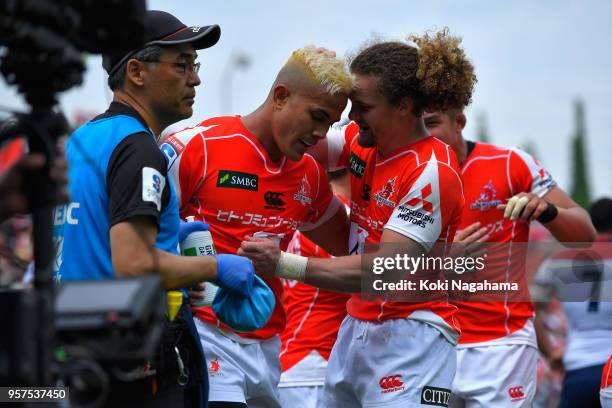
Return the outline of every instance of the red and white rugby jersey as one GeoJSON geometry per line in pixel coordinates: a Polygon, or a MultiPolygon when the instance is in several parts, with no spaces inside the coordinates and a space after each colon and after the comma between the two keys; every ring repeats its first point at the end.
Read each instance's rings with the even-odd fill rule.
{"type": "MultiPolygon", "coordinates": [[[[169,136],[160,147],[168,159],[169,171],[178,196],[181,217],[193,216],[210,224],[210,230],[218,253],[235,254],[244,236],[260,232],[275,234],[281,238],[280,249],[285,250],[295,231],[313,229],[325,222],[340,208],[341,203],[334,198],[325,173],[319,164],[309,155],[305,155],[300,161],[294,162],[283,157],[279,163],[273,163],[258,139],[245,128],[239,116],[213,118],[169,136]]],[[[275,294],[276,304],[272,317],[265,327],[252,333],[238,333],[241,337],[249,339],[267,339],[282,331],[285,325],[285,315],[282,304],[282,283],[278,278],[265,280],[275,294]]],[[[193,310],[195,315],[202,320],[216,324],[227,330],[232,330],[220,323],[210,307],[193,310]]]]}
{"type": "MultiPolygon", "coordinates": [[[[495,251],[495,256],[504,258],[494,262],[491,258],[487,264],[499,264],[499,276],[505,276],[505,282],[524,282],[526,252],[523,247],[519,256],[519,246],[512,247],[512,243],[527,243],[529,234],[529,224],[521,221],[513,221],[503,218],[503,211],[496,209],[498,205],[506,203],[509,198],[521,192],[531,192],[541,197],[547,194],[556,184],[549,173],[543,168],[541,164],[524,151],[516,148],[504,148],[478,142],[462,164],[461,169],[464,186],[465,203],[460,230],[478,221],[492,232],[488,242],[503,243],[503,251],[495,251]]],[[[459,347],[479,346],[484,342],[493,341],[504,344],[525,344],[537,346],[532,320],[534,310],[531,302],[519,302],[460,302],[457,317],[462,331],[459,342],[459,347]]],[[[498,275],[488,269],[487,274],[498,275]]]]}
{"type": "MultiPolygon", "coordinates": [[[[428,137],[382,156],[376,148],[362,148],[357,141],[359,126],[353,123],[345,127],[333,127],[328,134],[329,162],[335,168],[348,167],[351,175],[351,235],[348,243],[352,254],[363,253],[366,243],[379,244],[384,229],[389,229],[414,240],[430,250],[436,242],[451,242],[460,220],[464,199],[456,156],[450,147],[434,137],[428,137]]],[[[444,301],[416,302],[411,303],[403,302],[367,301],[358,294],[353,294],[347,305],[348,314],[358,319],[376,321],[407,317],[429,323],[440,330],[450,341],[455,342],[460,329],[453,318],[457,308],[448,302],[444,293],[444,301]]]]}
{"type": "MultiPolygon", "coordinates": [[[[283,280],[284,288],[284,306],[287,317],[287,323],[285,329],[281,334],[281,346],[280,359],[282,371],[279,387],[306,386],[316,386],[323,385],[327,363],[341,324],[346,315],[346,303],[351,295],[324,290],[292,280],[283,280]]],[[[307,257],[332,257],[326,251],[309,240],[297,231],[288,247],[288,252],[307,257]]],[[[348,209],[349,202],[342,197],[337,196],[344,202],[348,209]]]]}
{"type": "Polygon", "coordinates": [[[602,377],[601,384],[600,388],[603,389],[610,387],[612,387],[612,353],[604,367],[602,374],[602,377]]]}

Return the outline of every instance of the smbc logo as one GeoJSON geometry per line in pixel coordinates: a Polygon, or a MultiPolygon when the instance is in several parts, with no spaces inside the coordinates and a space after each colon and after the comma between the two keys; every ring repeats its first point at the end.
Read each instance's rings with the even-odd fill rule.
{"type": "Polygon", "coordinates": [[[234,171],[226,170],[219,170],[218,175],[216,186],[219,188],[234,188],[247,190],[254,191],[258,191],[258,175],[254,174],[234,171]]]}

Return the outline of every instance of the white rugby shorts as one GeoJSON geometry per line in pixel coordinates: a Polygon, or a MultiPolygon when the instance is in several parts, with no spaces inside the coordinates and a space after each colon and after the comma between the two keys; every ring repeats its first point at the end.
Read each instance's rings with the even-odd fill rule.
{"type": "Polygon", "coordinates": [[[450,408],[506,408],[531,407],[535,395],[537,383],[537,364],[538,354],[537,349],[529,345],[519,344],[513,345],[495,345],[457,349],[457,370],[453,383],[450,408]]]}
{"type": "Polygon", "coordinates": [[[196,318],[195,322],[205,355],[208,366],[209,390],[209,401],[239,402],[247,404],[249,408],[281,408],[277,388],[281,372],[279,356],[281,343],[278,336],[262,341],[251,342],[247,344],[241,343],[222,334],[217,327],[196,318]]]}
{"type": "Polygon", "coordinates": [[[612,386],[606,388],[600,389],[600,399],[602,407],[603,408],[612,408],[612,386]]]}
{"type": "Polygon", "coordinates": [[[447,406],[456,364],[456,348],[435,328],[425,323],[407,318],[386,320],[382,322],[361,321],[347,315],[342,324],[338,336],[330,357],[322,399],[319,403],[319,408],[343,408],[356,407],[373,408],[447,406]]]}
{"type": "Polygon", "coordinates": [[[316,408],[319,400],[322,398],[323,386],[299,386],[297,387],[285,387],[279,388],[280,401],[282,407],[299,408],[316,408]]]}

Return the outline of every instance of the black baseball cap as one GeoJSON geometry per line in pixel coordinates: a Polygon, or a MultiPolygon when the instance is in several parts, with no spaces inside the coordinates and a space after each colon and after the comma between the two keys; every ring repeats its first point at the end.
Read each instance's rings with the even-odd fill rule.
{"type": "Polygon", "coordinates": [[[220,37],[221,31],[219,25],[199,26],[187,26],[174,16],[167,12],[156,10],[148,10],[144,18],[145,34],[145,42],[142,47],[132,50],[127,53],[123,53],[107,54],[103,55],[103,67],[111,77],[121,65],[136,53],[146,47],[152,45],[170,45],[186,43],[192,43],[195,49],[203,49],[208,48],[216,44],[220,37]]]}

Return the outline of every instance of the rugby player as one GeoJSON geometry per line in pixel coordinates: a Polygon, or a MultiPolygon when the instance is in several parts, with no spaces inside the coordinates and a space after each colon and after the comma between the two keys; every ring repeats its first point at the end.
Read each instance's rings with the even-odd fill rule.
{"type": "Polygon", "coordinates": [[[612,290],[612,200],[604,198],[593,203],[590,208],[591,219],[598,233],[594,246],[587,250],[569,249],[556,254],[541,265],[532,284],[533,297],[537,310],[535,326],[540,350],[550,363],[551,367],[563,367],[565,373],[560,403],[560,408],[581,407],[599,407],[599,387],[603,368],[612,350],[612,305],[610,297],[612,290]],[[541,320],[553,295],[560,300],[567,320],[568,331],[565,351],[562,355],[550,345],[548,330],[541,320]]]}
{"type": "Polygon", "coordinates": [[[602,378],[600,388],[600,400],[602,408],[612,408],[612,353],[609,358],[604,368],[602,374],[602,378]]]}
{"type": "MultiPolygon", "coordinates": [[[[525,255],[518,255],[520,246],[513,243],[527,243],[530,223],[538,219],[560,242],[591,242],[595,237],[595,232],[587,213],[560,189],[542,165],[527,153],[517,148],[505,148],[483,143],[477,143],[464,139],[462,132],[467,120],[463,110],[468,105],[458,104],[449,109],[428,111],[425,115],[425,123],[430,132],[449,144],[455,152],[460,163],[465,199],[465,204],[461,218],[460,230],[455,237],[455,242],[470,245],[486,242],[503,243],[507,249],[507,260],[502,260],[499,272],[487,270],[488,275],[494,274],[505,277],[508,282],[519,282],[524,275],[525,255]]],[[[453,384],[453,393],[450,406],[463,407],[530,407],[536,388],[537,343],[533,323],[534,308],[530,302],[512,302],[499,300],[494,302],[460,302],[457,317],[461,331],[457,350],[457,371],[453,384]]],[[[473,73],[473,67],[459,46],[461,38],[454,38],[457,51],[469,71],[473,73]]],[[[421,61],[426,66],[434,66],[439,63],[437,58],[421,61]]],[[[471,93],[464,99],[470,101],[473,86],[465,86],[471,93]]],[[[476,77],[472,74],[471,78],[463,78],[473,84],[476,77]]]]}
{"type": "MultiPolygon", "coordinates": [[[[280,405],[295,408],[315,408],[322,393],[328,361],[341,324],[346,315],[346,303],[349,298],[349,294],[337,293],[318,288],[293,280],[284,280],[284,306],[287,317],[287,324],[281,335],[281,348],[280,359],[282,372],[279,384],[280,405]]],[[[297,231],[288,248],[288,252],[307,257],[332,257],[326,251],[297,231]]],[[[350,197],[350,178],[347,170],[343,169],[336,172],[328,173],[329,180],[334,192],[345,204],[348,213],[350,204],[345,197],[350,197]]]]}
{"type": "MultiPolygon", "coordinates": [[[[295,231],[300,230],[303,234],[334,255],[347,254],[348,220],[343,204],[333,195],[324,170],[312,157],[304,154],[308,148],[324,138],[331,124],[338,121],[347,101],[352,82],[341,60],[328,52],[321,52],[312,46],[295,50],[278,74],[264,103],[255,111],[245,116],[232,116],[212,118],[170,136],[161,147],[168,159],[169,173],[175,182],[182,217],[193,216],[208,223],[217,252],[235,254],[243,238],[258,233],[275,238],[281,249],[286,249],[295,231]]],[[[266,279],[267,283],[274,292],[276,300],[275,311],[266,326],[252,333],[238,333],[221,324],[209,307],[195,310],[197,328],[209,363],[210,407],[279,407],[277,387],[280,375],[280,333],[286,324],[282,301],[282,284],[280,279],[266,279]]]]}
{"type": "MultiPolygon", "coordinates": [[[[464,65],[455,58],[454,44],[445,30],[435,34],[416,37],[422,44],[420,48],[401,42],[378,42],[360,51],[350,63],[355,85],[350,97],[352,105],[349,117],[353,122],[347,126],[329,131],[327,139],[316,145],[316,156],[331,170],[348,166],[351,176],[351,233],[349,243],[352,255],[330,259],[292,257],[273,251],[271,244],[246,240],[242,245],[243,253],[252,259],[259,273],[274,273],[329,290],[352,292],[347,308],[348,314],[341,327],[329,361],[321,407],[398,407],[447,404],[455,368],[455,343],[459,333],[453,318],[456,308],[449,304],[446,293],[437,293],[432,299],[410,303],[385,300],[386,292],[377,299],[369,300],[358,293],[361,288],[361,262],[366,244],[383,244],[400,246],[407,253],[416,256],[428,253],[436,242],[451,242],[462,211],[463,195],[456,157],[448,145],[429,135],[423,121],[423,111],[441,110],[467,103],[464,65]],[[441,58],[435,69],[428,69],[420,63],[427,53],[434,53],[441,58]],[[270,262],[276,266],[272,272],[267,266],[270,262]]],[[[388,250],[382,247],[372,255],[388,255],[388,250]]]]}

